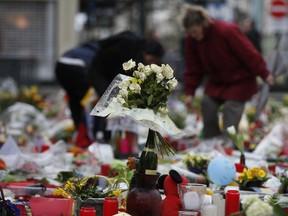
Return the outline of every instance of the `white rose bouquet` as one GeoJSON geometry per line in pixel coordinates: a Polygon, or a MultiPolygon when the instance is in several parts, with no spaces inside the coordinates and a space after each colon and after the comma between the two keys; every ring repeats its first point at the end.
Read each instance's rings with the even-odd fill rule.
{"type": "MultiPolygon", "coordinates": [[[[164,139],[159,132],[162,132],[173,135],[180,135],[181,131],[176,127],[172,120],[168,117],[167,102],[169,94],[174,90],[178,83],[174,76],[174,71],[169,65],[165,64],[159,66],[155,64],[147,65],[140,63],[136,64],[132,59],[122,65],[125,71],[133,70],[133,75],[132,77],[120,75],[120,79],[115,80],[113,86],[107,89],[107,95],[114,95],[113,99],[108,103],[105,109],[97,109],[97,104],[92,113],[101,116],[127,116],[149,128],[148,138],[144,149],[140,157],[140,160],[138,166],[138,172],[149,174],[157,174],[157,149],[163,156],[163,153],[169,154],[174,152],[172,148],[164,139]],[[117,84],[117,90],[115,90],[115,84],[117,84]]],[[[106,100],[102,100],[104,105],[106,100]]]]}
{"type": "MultiPolygon", "coordinates": [[[[155,112],[168,113],[166,102],[167,102],[167,98],[172,90],[174,90],[178,83],[173,74],[174,72],[172,68],[168,65],[164,65],[160,66],[154,64],[146,66],[139,62],[137,69],[133,71],[133,77],[124,81],[119,85],[120,91],[117,97],[118,102],[124,107],[132,109],[134,108],[151,109],[155,112]]],[[[136,66],[134,62],[130,60],[129,62],[123,64],[124,70],[128,70],[135,69],[136,66]]]]}
{"type": "Polygon", "coordinates": [[[257,195],[249,195],[251,196],[247,196],[244,200],[243,198],[242,204],[245,214],[245,215],[250,216],[272,216],[273,214],[273,208],[270,204],[266,202],[261,200],[257,195]]]}

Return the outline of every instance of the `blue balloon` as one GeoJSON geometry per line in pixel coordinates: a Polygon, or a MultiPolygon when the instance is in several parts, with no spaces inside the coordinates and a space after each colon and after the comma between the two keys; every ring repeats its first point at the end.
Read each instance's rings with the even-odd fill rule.
{"type": "Polygon", "coordinates": [[[209,163],[207,173],[208,171],[208,176],[211,181],[215,184],[219,185],[220,186],[225,186],[231,183],[236,176],[236,169],[234,163],[233,163],[228,159],[222,156],[221,157],[217,157],[215,158],[209,163]]]}

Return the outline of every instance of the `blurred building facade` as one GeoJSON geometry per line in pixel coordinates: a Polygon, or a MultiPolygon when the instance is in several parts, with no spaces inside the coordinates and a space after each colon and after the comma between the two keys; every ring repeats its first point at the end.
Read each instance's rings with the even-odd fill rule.
{"type": "Polygon", "coordinates": [[[75,44],[76,38],[74,27],[74,17],[78,10],[78,5],[77,0],[24,0],[20,1],[8,0],[0,0],[0,77],[10,76],[14,78],[18,83],[23,85],[34,84],[39,81],[50,80],[54,79],[53,74],[54,62],[58,54],[75,44]]]}
{"type": "MultiPolygon", "coordinates": [[[[178,19],[181,7],[184,3],[201,5],[207,8],[214,18],[226,20],[240,24],[246,18],[251,18],[255,21],[257,29],[264,35],[263,46],[264,54],[268,53],[273,47],[275,43],[275,34],[269,13],[271,0],[156,0],[21,0],[0,0],[0,77],[11,76],[22,84],[27,84],[35,82],[50,82],[55,80],[53,69],[56,59],[66,50],[82,42],[92,38],[100,39],[125,30],[130,30],[143,37],[154,31],[159,40],[163,43],[167,51],[171,55],[167,58],[179,74],[184,68],[179,65],[183,59],[183,48],[181,42],[185,34],[178,19]]],[[[281,48],[285,54],[287,49],[286,42],[287,32],[283,30],[281,34],[283,39],[281,48]]],[[[287,16],[283,19],[287,20],[287,16]]]]}

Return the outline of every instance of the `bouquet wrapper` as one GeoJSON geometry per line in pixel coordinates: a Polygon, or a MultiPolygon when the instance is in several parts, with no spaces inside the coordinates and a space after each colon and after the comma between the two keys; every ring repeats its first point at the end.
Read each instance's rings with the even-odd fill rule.
{"type": "Polygon", "coordinates": [[[39,216],[43,215],[52,216],[58,215],[67,216],[72,216],[73,199],[66,199],[52,198],[38,197],[34,197],[30,199],[30,203],[31,211],[33,216],[39,216]]]}
{"type": "Polygon", "coordinates": [[[283,148],[287,148],[288,144],[286,140],[287,140],[288,130],[284,123],[282,122],[278,122],[272,129],[269,133],[258,145],[254,152],[256,155],[260,155],[265,157],[269,157],[276,158],[283,149],[283,148]]]}
{"type": "Polygon", "coordinates": [[[176,137],[180,137],[184,136],[184,133],[176,127],[174,123],[167,114],[157,112],[157,113],[150,109],[143,109],[137,108],[129,109],[122,106],[115,99],[121,89],[118,86],[121,82],[131,77],[119,74],[114,79],[106,90],[105,92],[91,112],[90,114],[97,116],[104,117],[108,116],[109,118],[118,117],[128,117],[140,124],[153,130],[158,131],[161,133],[169,135],[176,137]]]}

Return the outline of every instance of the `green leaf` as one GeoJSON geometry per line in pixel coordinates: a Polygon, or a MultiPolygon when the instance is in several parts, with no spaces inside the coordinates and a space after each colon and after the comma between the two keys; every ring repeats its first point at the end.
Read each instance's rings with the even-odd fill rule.
{"type": "Polygon", "coordinates": [[[273,216],[287,216],[287,212],[286,214],[283,209],[278,205],[274,205],[273,208],[274,213],[273,216]]]}
{"type": "Polygon", "coordinates": [[[148,107],[150,105],[153,99],[153,94],[152,94],[148,97],[147,101],[148,107]]]}

